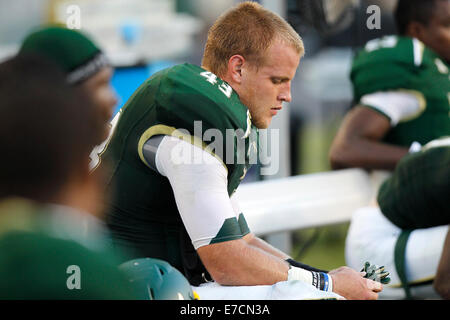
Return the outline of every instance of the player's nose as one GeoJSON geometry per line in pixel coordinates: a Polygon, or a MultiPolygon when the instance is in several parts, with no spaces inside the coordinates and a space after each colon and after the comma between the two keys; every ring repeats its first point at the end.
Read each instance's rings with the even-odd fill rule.
{"type": "Polygon", "coordinates": [[[291,89],[290,82],[288,83],[286,83],[286,85],[280,93],[278,99],[283,102],[291,102],[292,97],[291,96],[291,89]]]}

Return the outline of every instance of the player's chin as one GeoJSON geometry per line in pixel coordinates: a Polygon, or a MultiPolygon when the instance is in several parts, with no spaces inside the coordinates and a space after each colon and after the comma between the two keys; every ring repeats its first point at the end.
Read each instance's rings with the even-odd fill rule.
{"type": "Polygon", "coordinates": [[[271,122],[272,118],[273,117],[268,115],[266,116],[262,116],[260,113],[260,115],[252,117],[252,123],[256,128],[261,129],[267,129],[269,126],[271,122]]]}
{"type": "Polygon", "coordinates": [[[271,111],[269,115],[267,116],[266,121],[266,128],[269,127],[272,121],[277,115],[278,110],[272,109],[271,110],[271,111]]]}
{"type": "Polygon", "coordinates": [[[262,121],[258,121],[260,122],[254,125],[259,129],[266,129],[270,126],[272,119],[272,117],[269,117],[265,119],[262,121]]]}

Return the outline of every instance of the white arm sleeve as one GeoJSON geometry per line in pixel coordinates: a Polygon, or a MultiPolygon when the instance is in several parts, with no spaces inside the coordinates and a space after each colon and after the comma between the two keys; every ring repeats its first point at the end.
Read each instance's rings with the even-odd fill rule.
{"type": "Polygon", "coordinates": [[[378,92],[365,95],[360,99],[361,104],[377,109],[388,117],[389,117],[392,127],[396,126],[399,122],[416,116],[422,112],[425,108],[424,101],[419,95],[404,91],[387,91],[385,92],[378,92]]]}
{"type": "Polygon", "coordinates": [[[209,153],[194,145],[174,137],[166,136],[161,142],[156,153],[155,163],[158,172],[168,178],[173,190],[178,210],[195,249],[211,243],[231,240],[243,237],[237,232],[232,232],[223,226],[227,220],[233,221],[232,226],[238,225],[238,215],[235,211],[236,204],[232,204],[227,189],[227,169],[219,160],[209,153]],[[225,228],[227,232],[222,232],[225,228]]]}

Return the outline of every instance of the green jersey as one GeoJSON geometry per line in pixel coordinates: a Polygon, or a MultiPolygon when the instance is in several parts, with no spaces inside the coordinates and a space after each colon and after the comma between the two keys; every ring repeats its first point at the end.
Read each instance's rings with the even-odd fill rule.
{"type": "Polygon", "coordinates": [[[109,299],[138,299],[138,294],[118,268],[120,261],[113,253],[101,244],[95,241],[92,234],[89,239],[84,238],[77,242],[77,236],[83,234],[85,230],[78,230],[77,225],[71,222],[82,219],[79,215],[71,216],[69,208],[67,212],[48,207],[39,207],[28,201],[21,199],[11,199],[0,202],[0,299],[65,299],[109,299]],[[87,243],[92,247],[85,247],[87,243]]]}
{"type": "Polygon", "coordinates": [[[435,140],[426,145],[421,151],[410,154],[401,159],[392,176],[383,183],[380,187],[377,200],[384,215],[394,224],[403,229],[408,229],[427,228],[442,225],[450,224],[450,199],[449,195],[450,191],[450,138],[435,140]]]}
{"type": "Polygon", "coordinates": [[[353,86],[355,102],[375,109],[390,118],[390,113],[396,111],[387,109],[368,103],[364,103],[364,97],[374,93],[391,91],[406,92],[416,96],[418,101],[417,111],[405,117],[401,117],[400,122],[393,127],[384,138],[385,142],[408,147],[414,141],[424,144],[430,141],[450,134],[450,112],[449,103],[450,95],[449,64],[415,38],[388,36],[380,39],[376,39],[368,42],[364,49],[357,54],[353,62],[351,73],[351,79],[353,86]]]}
{"type": "MultiPolygon", "coordinates": [[[[115,244],[135,251],[134,257],[148,257],[162,259],[179,269],[192,282],[191,270],[195,277],[199,275],[197,271],[192,271],[192,265],[201,264],[188,236],[180,216],[170,183],[166,177],[151,169],[142,153],[143,144],[155,135],[172,135],[201,147],[220,160],[227,172],[227,189],[229,197],[233,194],[251,164],[251,156],[257,149],[255,145],[258,130],[252,125],[248,108],[241,103],[237,94],[227,83],[211,73],[197,66],[186,64],[182,64],[162,71],[154,75],[141,85],[122,109],[110,140],[100,157],[100,162],[108,167],[108,190],[113,194],[108,205],[107,221],[115,239],[115,244]]],[[[237,218],[225,219],[217,217],[217,237],[211,238],[210,243],[232,240],[241,237],[249,232],[244,216],[240,214],[237,218]]]]}

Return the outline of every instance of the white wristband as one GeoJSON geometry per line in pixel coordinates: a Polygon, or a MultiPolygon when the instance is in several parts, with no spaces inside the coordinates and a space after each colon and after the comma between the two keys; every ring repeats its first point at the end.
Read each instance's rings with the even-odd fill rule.
{"type": "Polygon", "coordinates": [[[313,279],[312,274],[310,271],[297,267],[291,266],[289,270],[288,271],[288,281],[293,280],[299,280],[303,282],[305,282],[309,284],[312,284],[313,279]]]}
{"type": "Polygon", "coordinates": [[[288,281],[293,280],[298,280],[312,285],[318,289],[323,291],[332,292],[333,282],[331,276],[323,272],[319,272],[309,271],[298,267],[290,266],[290,268],[288,271],[288,281]]]}

